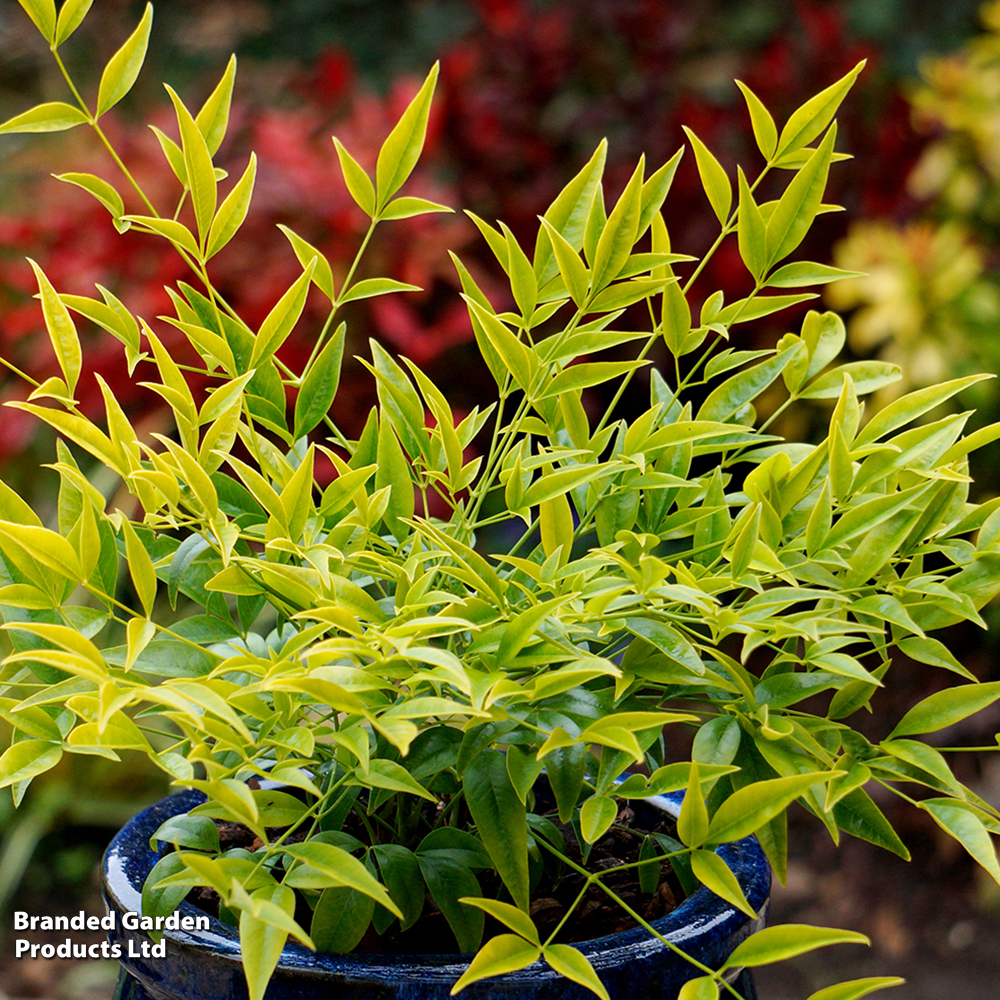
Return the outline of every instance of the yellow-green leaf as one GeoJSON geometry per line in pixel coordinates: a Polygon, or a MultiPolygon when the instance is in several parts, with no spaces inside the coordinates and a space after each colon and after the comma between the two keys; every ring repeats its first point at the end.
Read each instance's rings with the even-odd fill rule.
{"type": "Polygon", "coordinates": [[[772,117],[758,97],[742,81],[736,80],[736,84],[742,92],[747,105],[755,138],[760,151],[766,160],[770,161],[774,155],[777,148],[778,135],[776,126],[772,117]]]}
{"type": "Polygon", "coordinates": [[[466,970],[452,988],[449,994],[453,996],[470,984],[485,978],[522,969],[536,961],[541,953],[539,946],[531,943],[518,935],[502,934],[496,936],[482,946],[466,970]]]}
{"type": "Polygon", "coordinates": [[[287,227],[279,223],[278,227],[290,242],[298,260],[302,267],[306,268],[311,262],[315,260],[312,280],[316,285],[332,302],[335,298],[332,271],[329,261],[314,247],[287,227]]]}
{"type": "Polygon", "coordinates": [[[333,139],[347,189],[357,205],[370,217],[374,216],[376,207],[375,189],[368,175],[341,143],[335,135],[333,139]]]}
{"type": "Polygon", "coordinates": [[[55,175],[57,179],[77,186],[87,191],[97,199],[111,214],[118,229],[120,224],[128,229],[128,224],[121,222],[124,211],[124,204],[121,196],[111,184],[100,178],[88,173],[67,173],[59,175],[55,175]]]}
{"type": "Polygon", "coordinates": [[[29,258],[29,262],[33,268],[39,288],[46,327],[69,392],[74,392],[82,368],[82,354],[76,329],[68,310],[39,266],[29,258]]]}
{"type": "Polygon", "coordinates": [[[381,147],[376,164],[377,209],[381,209],[409,177],[419,158],[425,139],[431,103],[439,71],[439,64],[435,63],[419,91],[405,111],[381,147]]]}
{"type": "Polygon", "coordinates": [[[22,781],[26,781],[54,767],[60,760],[63,754],[62,747],[57,743],[44,740],[25,740],[14,744],[6,750],[0,758],[0,789],[22,781]]]}
{"type": "Polygon", "coordinates": [[[200,243],[206,244],[217,206],[217,183],[211,156],[205,138],[188,110],[174,90],[168,86],[167,90],[174,107],[179,127],[188,187],[190,191],[200,243]]]}
{"type": "Polygon", "coordinates": [[[838,929],[789,924],[764,929],[754,934],[736,948],[722,968],[756,967],[785,960],[821,947],[843,943],[871,944],[864,934],[838,929]]]}
{"type": "Polygon", "coordinates": [[[716,158],[692,130],[684,126],[684,130],[693,147],[701,182],[712,208],[720,222],[724,225],[728,218],[732,200],[732,187],[724,169],[716,158]]]}
{"type": "Polygon", "coordinates": [[[51,43],[54,39],[56,28],[56,12],[54,0],[18,0],[21,6],[29,16],[45,39],[51,43]]]}
{"type": "Polygon", "coordinates": [[[699,881],[717,895],[751,917],[756,917],[756,913],[749,904],[735,876],[722,858],[712,850],[698,849],[691,852],[690,859],[693,874],[699,881]]]}
{"type": "MultiPolygon", "coordinates": [[[[239,929],[243,968],[246,977],[250,1000],[263,1000],[268,983],[279,960],[289,933],[287,929],[274,922],[272,913],[259,906],[256,914],[251,910],[243,910],[240,915],[239,929]]],[[[249,897],[255,902],[262,903],[266,902],[292,920],[295,909],[295,895],[292,889],[282,885],[273,885],[260,887],[249,897]]]]}
{"type": "Polygon", "coordinates": [[[79,109],[63,102],[49,102],[37,106],[0,124],[0,134],[53,132],[67,130],[88,121],[86,115],[79,109]]]}
{"type": "Polygon", "coordinates": [[[578,949],[566,944],[549,944],[542,950],[542,957],[557,973],[586,988],[603,1000],[610,1000],[608,993],[589,960],[578,949]]]}
{"type": "Polygon", "coordinates": [[[256,175],[256,155],[251,153],[248,165],[240,179],[223,202],[211,224],[206,247],[206,259],[211,257],[224,247],[233,237],[245,220],[251,201],[256,175]]]}
{"type": "Polygon", "coordinates": [[[221,145],[227,129],[237,64],[235,55],[231,56],[220,82],[206,100],[195,118],[195,122],[204,137],[210,154],[214,156],[221,145]]]}
{"type": "Polygon", "coordinates": [[[153,11],[152,4],[147,4],[142,19],[134,32],[109,61],[101,77],[95,116],[99,118],[124,97],[135,83],[145,58],[152,23],[153,11]]]}
{"type": "Polygon", "coordinates": [[[256,368],[274,354],[288,337],[301,315],[304,308],[315,265],[312,259],[306,266],[302,274],[276,304],[264,321],[255,340],[249,364],[249,368],[256,368]]]}
{"type": "Polygon", "coordinates": [[[838,108],[867,61],[862,61],[843,77],[808,101],[792,114],[781,132],[776,151],[776,157],[801,149],[823,132],[831,121],[838,108]]]}

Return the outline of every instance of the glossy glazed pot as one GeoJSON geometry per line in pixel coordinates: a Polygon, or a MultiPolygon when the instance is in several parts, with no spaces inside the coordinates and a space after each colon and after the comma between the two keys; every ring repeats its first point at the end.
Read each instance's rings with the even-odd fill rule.
{"type": "MultiPolygon", "coordinates": [[[[178,793],[139,813],[118,833],[105,854],[102,869],[105,896],[109,909],[117,914],[116,929],[108,935],[121,948],[121,971],[115,1000],[247,1000],[237,930],[211,918],[208,931],[165,931],[166,956],[144,957],[150,946],[145,932],[123,929],[123,914],[141,911],[141,887],[160,855],[149,848],[150,835],[166,820],[205,801],[199,792],[178,793]]],[[[295,942],[288,944],[267,990],[267,1000],[316,1000],[322,998],[361,1000],[447,1000],[451,987],[469,962],[469,955],[317,955],[295,942]]],[[[754,921],[702,887],[673,911],[653,924],[659,933],[709,967],[718,968],[739,943],[763,925],[772,874],[756,839],[751,837],[718,850],[736,874],[751,906],[761,915],[754,921]]],[[[577,944],[594,966],[614,1000],[674,1000],[682,984],[701,973],[640,927],[577,944]]],[[[459,995],[466,1000],[593,1000],[593,994],[554,973],[548,966],[539,961],[526,969],[472,984],[459,995]]],[[[678,816],[682,792],[633,803],[633,808],[653,807],[678,816]]],[[[733,984],[747,1000],[756,1000],[750,973],[734,973],[733,984]]],[[[186,900],[177,911],[183,917],[205,916],[186,900]]]]}

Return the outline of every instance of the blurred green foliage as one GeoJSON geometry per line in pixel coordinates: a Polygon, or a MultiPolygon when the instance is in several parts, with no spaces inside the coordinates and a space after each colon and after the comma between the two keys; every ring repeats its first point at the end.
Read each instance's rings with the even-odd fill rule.
{"type": "MultiPolygon", "coordinates": [[[[860,357],[876,357],[902,365],[907,381],[883,396],[883,402],[911,387],[930,384],[975,370],[1000,371],[1000,341],[995,334],[1000,321],[1000,3],[993,2],[981,8],[983,31],[954,53],[921,61],[919,81],[907,89],[914,125],[930,139],[904,184],[916,207],[904,218],[855,221],[834,253],[840,267],[866,272],[866,276],[845,281],[827,291],[827,301],[838,310],[854,309],[848,324],[849,347],[860,357]]],[[[976,418],[982,423],[1000,418],[1000,391],[995,380],[960,395],[959,406],[983,408],[976,418]]]]}

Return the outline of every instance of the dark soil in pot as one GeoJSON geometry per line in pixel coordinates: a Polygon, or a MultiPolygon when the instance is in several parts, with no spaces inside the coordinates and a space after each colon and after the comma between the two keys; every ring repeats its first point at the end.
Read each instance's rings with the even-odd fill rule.
{"type": "MultiPolygon", "coordinates": [[[[660,834],[676,839],[676,823],[674,817],[641,801],[624,805],[611,829],[590,849],[585,863],[573,825],[559,822],[544,787],[534,809],[552,821],[564,837],[567,856],[592,871],[599,872],[639,861],[641,849],[646,836],[660,834]]],[[[433,954],[441,952],[443,941],[455,944],[452,932],[433,898],[427,894],[420,920],[404,933],[397,928],[380,935],[371,928],[354,951],[363,954],[433,954]]],[[[653,922],[673,910],[686,896],[682,883],[668,862],[662,862],[656,891],[642,891],[635,868],[607,876],[604,883],[646,920],[653,922]]],[[[637,923],[598,887],[594,885],[575,908],[555,940],[570,943],[585,941],[637,927],[637,923]]],[[[583,877],[572,871],[564,871],[557,882],[543,881],[529,911],[543,939],[560,924],[583,886],[583,877]]],[[[222,849],[242,848],[253,851],[262,845],[253,832],[239,824],[216,820],[222,849]]],[[[194,888],[187,898],[197,907],[214,917],[219,917],[219,898],[213,888],[194,888]]],[[[486,898],[505,898],[497,874],[484,870],[477,875],[486,898]]],[[[483,941],[509,930],[487,915],[483,941]]],[[[312,913],[303,901],[295,918],[307,929],[312,913]]],[[[303,840],[303,834],[291,834],[288,844],[303,840]]]]}

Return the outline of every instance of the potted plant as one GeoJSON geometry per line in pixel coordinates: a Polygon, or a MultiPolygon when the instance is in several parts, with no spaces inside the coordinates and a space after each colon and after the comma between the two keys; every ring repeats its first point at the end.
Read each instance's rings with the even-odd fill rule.
{"type": "MultiPolygon", "coordinates": [[[[366,170],[334,139],[346,186],[372,223],[356,259],[343,275],[296,233],[285,232],[303,270],[257,331],[245,325],[211,283],[211,261],[238,233],[253,194],[255,158],[234,183],[219,177],[211,159],[226,134],[234,64],[196,114],[171,90],[178,138],[158,134],[179,200],[155,206],[121,160],[99,121],[131,89],[151,31],[150,8],[103,72],[95,102],[66,79],[76,103],[46,103],[0,125],[0,134],[91,126],[125,177],[121,185],[87,174],[61,175],[101,200],[117,228],[133,227],[172,244],[201,283],[172,288],[173,316],[135,318],[115,296],[60,295],[35,263],[41,307],[61,371],[14,404],[57,431],[58,510],[50,524],[0,483],[0,595],[9,643],[0,711],[15,735],[0,759],[0,781],[20,801],[32,779],[69,754],[144,753],[186,791],[117,841],[151,838],[156,858],[109,854],[109,866],[141,870],[141,910],[154,932],[193,890],[210,890],[221,922],[237,928],[247,991],[256,1000],[303,956],[287,939],[334,954],[405,947],[422,925],[448,959],[450,992],[502,985],[547,967],[571,980],[566,989],[608,995],[583,945],[567,943],[596,896],[609,899],[639,927],[620,952],[627,963],[652,946],[686,957],[680,1000],[741,994],[732,972],[861,935],[818,928],[778,926],[750,936],[766,894],[725,846],[755,834],[779,878],[785,874],[787,807],[799,800],[836,839],[845,831],[905,856],[907,850],[864,787],[876,781],[924,809],[1000,881],[989,833],[1000,831],[1000,814],[956,780],[944,756],[919,739],[996,701],[1000,683],[980,683],[930,631],[977,615],[1000,587],[1000,501],[969,503],[968,452],[1000,434],[995,425],[962,437],[966,414],[919,422],[972,380],[965,378],[905,395],[865,421],[861,398],[899,375],[885,362],[837,363],[845,328],[836,314],[811,312],[770,351],[726,346],[739,325],[803,302],[844,273],[812,261],[788,261],[819,212],[836,141],[835,114],[861,67],[808,101],[779,129],[752,92],[742,87],[764,167],[735,186],[697,135],[688,134],[719,237],[699,260],[673,251],[663,206],[682,152],[649,174],[642,159],[615,203],[605,206],[602,145],[546,211],[532,247],[506,229],[473,219],[510,282],[511,301],[499,311],[455,258],[477,344],[497,386],[497,400],[460,418],[423,370],[370,345],[378,402],[354,439],[330,419],[348,333],[339,311],[357,299],[407,290],[390,278],[357,278],[360,257],[377,225],[445,208],[401,192],[422,148],[437,71],[432,72],[366,170]],[[104,382],[105,414],[93,421],[73,401],[82,366],[75,314],[120,339],[131,369],[164,400],[172,421],[166,433],[140,433],[104,382]],[[650,915],[665,899],[665,861],[681,885],[741,917],[732,952],[706,963],[666,936],[650,915]],[[943,669],[950,685],[884,725],[876,743],[849,724],[895,676],[895,651],[943,669]],[[735,240],[748,274],[747,296],[729,305],[715,292],[694,317],[688,295],[705,262],[725,239],[735,240]],[[325,296],[330,309],[303,371],[280,359],[310,295],[325,296]],[[823,441],[797,444],[771,432],[787,407],[828,400],[823,441]],[[683,789],[673,828],[644,813],[640,800],[683,789]],[[156,322],[182,330],[195,361],[165,350],[156,322]],[[689,759],[671,757],[664,731],[692,736],[689,759]],[[115,474],[107,496],[94,485],[91,465],[115,474]],[[623,858],[601,853],[610,837],[631,845],[623,858]],[[611,387],[602,413],[589,410],[596,387],[611,387]],[[599,360],[611,348],[632,349],[632,360],[599,360]],[[647,306],[647,329],[636,333],[634,305],[647,306]],[[617,408],[643,394],[629,422],[617,408]]],[[[57,58],[90,6],[85,0],[20,0],[57,58]]],[[[899,980],[880,978],[821,990],[813,1000],[849,1000],[899,980]]]]}

